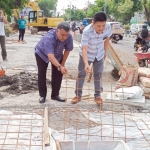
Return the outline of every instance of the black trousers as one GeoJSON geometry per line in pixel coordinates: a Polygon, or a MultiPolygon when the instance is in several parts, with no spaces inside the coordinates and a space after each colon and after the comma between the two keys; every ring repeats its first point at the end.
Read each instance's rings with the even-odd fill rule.
{"type": "MultiPolygon", "coordinates": [[[[36,59],[38,68],[38,81],[39,95],[42,97],[46,97],[47,93],[46,79],[46,75],[47,69],[49,63],[47,63],[36,54],[35,55],[36,59]]],[[[58,71],[57,67],[56,67],[51,63],[52,68],[51,79],[51,85],[52,89],[51,96],[52,97],[58,96],[59,94],[60,89],[63,75],[60,71],[58,71]]]]}
{"type": "Polygon", "coordinates": [[[136,39],[136,44],[141,44],[141,43],[143,39],[142,39],[138,36],[136,39]]]}
{"type": "Polygon", "coordinates": [[[25,31],[25,29],[19,29],[19,40],[20,42],[20,38],[23,42],[25,31]]]}

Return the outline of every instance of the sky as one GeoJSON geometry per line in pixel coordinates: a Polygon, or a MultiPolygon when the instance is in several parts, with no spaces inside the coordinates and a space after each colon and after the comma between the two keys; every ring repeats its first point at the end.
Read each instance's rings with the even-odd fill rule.
{"type": "Polygon", "coordinates": [[[95,0],[58,0],[57,7],[57,12],[61,12],[59,13],[63,14],[63,9],[67,9],[68,8],[68,4],[69,6],[71,1],[73,3],[71,4],[75,6],[79,9],[81,9],[85,7],[86,6],[88,5],[86,4],[88,1],[92,3],[94,3],[95,0]]]}

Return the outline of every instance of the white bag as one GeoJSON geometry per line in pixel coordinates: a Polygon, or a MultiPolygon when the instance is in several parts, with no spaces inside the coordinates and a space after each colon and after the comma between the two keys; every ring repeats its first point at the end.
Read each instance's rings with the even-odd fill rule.
{"type": "Polygon", "coordinates": [[[143,90],[138,86],[132,86],[134,87],[120,88],[116,90],[115,91],[115,96],[116,96],[120,99],[130,99],[128,98],[136,99],[137,97],[137,99],[142,97],[143,93],[143,90]]]}

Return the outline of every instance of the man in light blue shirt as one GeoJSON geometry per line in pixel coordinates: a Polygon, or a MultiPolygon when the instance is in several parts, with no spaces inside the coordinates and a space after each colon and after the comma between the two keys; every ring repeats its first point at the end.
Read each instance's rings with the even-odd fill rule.
{"type": "Polygon", "coordinates": [[[24,16],[21,16],[21,19],[18,20],[19,30],[19,38],[18,42],[20,42],[20,40],[23,41],[24,39],[25,30],[26,26],[26,19],[25,21],[24,16]]]}
{"type": "Polygon", "coordinates": [[[84,30],[82,36],[80,48],[79,50],[80,56],[79,64],[78,69],[78,78],[77,80],[75,94],[77,95],[72,99],[71,103],[74,104],[81,100],[82,94],[82,90],[86,74],[90,73],[90,64],[93,63],[94,80],[95,94],[94,93],[95,98],[96,99],[94,99],[97,104],[101,104],[102,103],[102,99],[100,94],[103,90],[102,83],[102,76],[104,60],[106,56],[106,52],[108,47],[109,41],[109,39],[112,33],[111,32],[111,26],[107,23],[106,22],[107,18],[105,13],[103,12],[99,12],[95,14],[92,24],[88,25],[84,30]]]}

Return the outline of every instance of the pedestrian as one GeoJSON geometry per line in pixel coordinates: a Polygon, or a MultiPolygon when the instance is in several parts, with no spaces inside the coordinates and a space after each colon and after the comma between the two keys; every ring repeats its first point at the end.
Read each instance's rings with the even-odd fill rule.
{"type": "Polygon", "coordinates": [[[0,41],[2,52],[1,52],[3,60],[3,61],[7,61],[7,55],[5,43],[5,31],[4,24],[7,24],[8,23],[6,17],[5,17],[3,12],[1,8],[0,11],[0,41]]]}
{"type": "Polygon", "coordinates": [[[18,42],[20,42],[21,39],[22,43],[24,41],[24,37],[26,25],[26,19],[25,21],[24,16],[20,16],[22,17],[18,20],[19,30],[19,38],[18,42]]]}
{"type": "Polygon", "coordinates": [[[35,53],[38,69],[38,85],[40,98],[39,101],[40,103],[44,103],[46,100],[47,91],[46,82],[46,73],[49,62],[51,62],[52,71],[51,80],[51,88],[52,86],[51,98],[52,100],[56,100],[61,102],[65,102],[65,99],[61,98],[60,99],[59,92],[61,86],[62,78],[64,74],[67,74],[67,70],[65,66],[65,63],[67,59],[70,52],[71,51],[73,50],[73,41],[72,37],[70,33],[70,25],[66,22],[61,22],[57,27],[57,29],[53,29],[47,32],[38,43],[35,48],[35,53]]]}
{"type": "Polygon", "coordinates": [[[105,13],[103,12],[100,12],[96,13],[92,22],[92,23],[85,27],[85,28],[83,31],[80,48],[79,51],[80,56],[79,60],[78,71],[78,77],[76,83],[76,88],[75,92],[76,96],[72,99],[71,103],[74,104],[75,104],[81,100],[82,95],[82,91],[86,73],[89,74],[90,72],[90,64],[93,63],[93,71],[95,92],[94,96],[95,98],[94,99],[97,104],[101,104],[102,103],[101,92],[103,91],[102,82],[102,76],[104,60],[106,56],[106,52],[108,47],[110,37],[112,33],[111,32],[111,26],[107,23],[106,22],[107,18],[105,13]]]}

